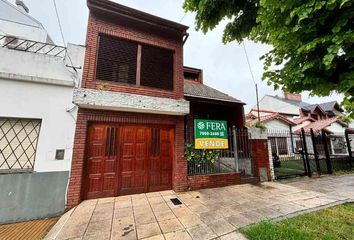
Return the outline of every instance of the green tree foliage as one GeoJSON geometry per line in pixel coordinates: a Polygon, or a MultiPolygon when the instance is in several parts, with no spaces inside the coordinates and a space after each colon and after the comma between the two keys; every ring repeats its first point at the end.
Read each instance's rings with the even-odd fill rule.
{"type": "Polygon", "coordinates": [[[349,0],[185,0],[183,9],[196,13],[196,28],[204,33],[215,28],[222,20],[228,21],[223,34],[223,42],[227,43],[235,40],[241,42],[245,37],[254,41],[271,45],[273,49],[260,58],[264,60],[264,68],[263,79],[274,85],[275,89],[281,88],[289,92],[300,92],[306,90],[310,91],[312,95],[327,96],[334,92],[343,93],[345,97],[342,103],[350,115],[354,118],[354,0],[349,0]]]}

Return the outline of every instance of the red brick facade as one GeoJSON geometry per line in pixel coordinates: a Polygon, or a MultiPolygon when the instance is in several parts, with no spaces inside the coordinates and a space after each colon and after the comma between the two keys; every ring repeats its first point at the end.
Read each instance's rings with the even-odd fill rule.
{"type": "MultiPolygon", "coordinates": [[[[128,24],[120,24],[112,18],[108,18],[91,12],[89,16],[86,44],[86,51],[81,88],[100,89],[104,87],[105,91],[121,92],[151,96],[178,99],[184,98],[183,59],[183,49],[182,34],[172,37],[162,31],[149,31],[144,28],[139,27],[135,28],[128,24]],[[160,90],[152,88],[125,84],[99,81],[95,80],[97,48],[98,46],[98,37],[101,32],[110,35],[146,44],[167,48],[174,51],[174,86],[173,91],[160,90]]],[[[108,123],[135,124],[146,125],[153,124],[173,126],[175,134],[174,139],[174,149],[172,175],[172,188],[176,191],[184,191],[190,189],[197,189],[211,187],[217,187],[241,183],[240,177],[240,173],[234,173],[214,175],[194,176],[187,176],[187,163],[184,157],[184,117],[182,116],[120,112],[114,111],[94,110],[79,108],[77,117],[73,156],[70,179],[67,197],[67,207],[69,208],[78,204],[82,199],[82,187],[85,171],[85,155],[88,127],[91,122],[108,123]]],[[[256,174],[258,174],[258,168],[263,167],[269,168],[268,153],[263,140],[254,140],[253,147],[253,152],[256,174]]]]}
{"type": "Polygon", "coordinates": [[[184,121],[183,117],[173,116],[169,116],[150,114],[128,113],[97,110],[79,109],[77,121],[73,157],[68,195],[67,205],[69,208],[75,206],[81,201],[83,176],[84,172],[85,154],[87,135],[87,130],[89,122],[98,122],[102,123],[106,122],[138,124],[148,124],[173,125],[175,129],[175,139],[173,169],[173,189],[176,191],[184,191],[187,187],[187,164],[184,158],[184,121]]]}
{"type": "Polygon", "coordinates": [[[269,157],[267,141],[266,139],[252,139],[252,145],[251,143],[252,149],[252,157],[254,168],[254,176],[256,177],[260,177],[260,174],[259,169],[263,168],[267,169],[267,174],[269,182],[271,179],[270,170],[269,157]]]}
{"type": "Polygon", "coordinates": [[[104,20],[103,17],[90,13],[88,21],[88,25],[86,43],[86,52],[83,73],[83,77],[81,87],[83,88],[100,89],[104,86],[105,90],[112,91],[130,93],[144,95],[159,97],[165,97],[177,99],[180,99],[184,97],[183,90],[183,48],[182,37],[179,39],[173,39],[152,33],[148,33],[144,31],[131,28],[113,23],[108,20],[104,20]],[[137,88],[136,86],[127,84],[117,84],[109,82],[99,81],[95,80],[96,59],[98,48],[98,37],[100,33],[102,33],[113,36],[142,43],[169,49],[174,51],[174,90],[170,91],[162,90],[141,86],[137,88]]]}
{"type": "Polygon", "coordinates": [[[207,188],[221,187],[230,185],[239,184],[241,183],[240,173],[224,173],[222,174],[203,175],[193,176],[188,176],[188,179],[187,190],[193,190],[207,188]]]}

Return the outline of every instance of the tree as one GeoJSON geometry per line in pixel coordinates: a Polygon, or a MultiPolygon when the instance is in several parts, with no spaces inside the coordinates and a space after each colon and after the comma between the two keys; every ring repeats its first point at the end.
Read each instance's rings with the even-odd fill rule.
{"type": "Polygon", "coordinates": [[[228,43],[234,41],[242,42],[244,38],[273,46],[273,49],[261,57],[264,61],[264,71],[262,79],[267,81],[269,85],[273,84],[275,89],[281,88],[289,92],[300,92],[308,89],[312,95],[327,96],[334,92],[343,93],[345,97],[342,103],[351,117],[354,117],[354,1],[350,0],[185,0],[183,9],[196,13],[196,30],[201,30],[205,33],[213,29],[225,18],[228,22],[223,33],[223,42],[228,43]]]}

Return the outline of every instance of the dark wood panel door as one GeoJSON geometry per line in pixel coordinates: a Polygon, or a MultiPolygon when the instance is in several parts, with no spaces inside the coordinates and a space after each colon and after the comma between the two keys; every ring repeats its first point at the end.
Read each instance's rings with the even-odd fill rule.
{"type": "Polygon", "coordinates": [[[120,135],[121,143],[120,169],[119,180],[119,195],[122,195],[147,192],[147,174],[148,168],[147,164],[148,158],[148,127],[132,126],[122,126],[120,135]]]}
{"type": "Polygon", "coordinates": [[[117,140],[118,127],[113,126],[97,124],[89,126],[88,135],[88,141],[86,161],[86,180],[84,184],[85,192],[85,198],[88,199],[94,198],[115,196],[117,193],[117,157],[118,153],[117,148],[118,145],[117,140]]]}
{"type": "Polygon", "coordinates": [[[85,199],[87,199],[141,193],[152,191],[166,190],[172,188],[172,171],[174,136],[174,129],[160,126],[156,127],[133,125],[105,124],[94,124],[89,126],[86,156],[84,192],[85,199]]]}
{"type": "Polygon", "coordinates": [[[157,191],[171,189],[172,187],[172,162],[173,156],[174,134],[173,129],[169,128],[150,128],[150,142],[149,161],[150,165],[149,172],[149,191],[157,191]]]}

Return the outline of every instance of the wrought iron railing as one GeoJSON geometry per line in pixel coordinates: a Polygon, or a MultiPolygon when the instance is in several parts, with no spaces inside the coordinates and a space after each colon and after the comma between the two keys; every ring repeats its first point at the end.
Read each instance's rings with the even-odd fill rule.
{"type": "Polygon", "coordinates": [[[4,47],[10,49],[28,52],[37,53],[55,56],[61,57],[65,57],[66,49],[66,48],[62,46],[58,46],[53,44],[35,41],[31,40],[23,39],[13,36],[5,35],[0,35],[0,47],[4,47]]]}
{"type": "Polygon", "coordinates": [[[202,149],[194,149],[194,139],[193,132],[186,128],[186,134],[185,138],[186,144],[185,149],[185,153],[188,164],[188,176],[235,172],[240,172],[244,176],[252,176],[253,172],[253,168],[251,152],[251,146],[250,135],[247,129],[237,129],[234,127],[228,129],[228,140],[229,144],[227,149],[210,150],[202,149]]]}
{"type": "Polygon", "coordinates": [[[336,171],[345,171],[353,169],[354,165],[354,162],[350,145],[351,144],[350,137],[347,133],[329,134],[324,130],[318,132],[311,129],[305,132],[304,129],[299,129],[295,131],[287,130],[268,130],[268,143],[270,151],[270,159],[273,164],[275,178],[286,178],[300,175],[307,175],[310,177],[316,175],[327,174],[331,174],[336,171]]]}

